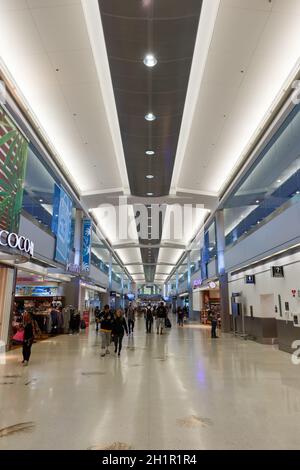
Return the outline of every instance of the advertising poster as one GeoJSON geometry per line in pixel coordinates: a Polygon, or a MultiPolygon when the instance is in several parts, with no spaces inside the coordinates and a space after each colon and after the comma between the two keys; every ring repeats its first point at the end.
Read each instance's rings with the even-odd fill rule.
{"type": "Polygon", "coordinates": [[[0,229],[11,232],[18,233],[20,215],[22,207],[23,195],[23,187],[25,175],[28,150],[28,143],[24,136],[19,131],[0,106],[0,229]]]}
{"type": "MultiPolygon", "coordinates": [[[[70,198],[62,188],[59,188],[59,204],[58,213],[58,217],[55,217],[55,209],[54,212],[54,219],[57,218],[57,225],[55,225],[56,235],[56,247],[55,260],[65,264],[68,260],[69,249],[70,243],[71,227],[72,219],[72,210],[73,206],[72,201],[70,198]]],[[[55,193],[57,196],[57,187],[55,193]]]]}
{"type": "Polygon", "coordinates": [[[87,272],[91,271],[90,270],[91,254],[91,244],[92,228],[92,224],[90,219],[84,219],[83,222],[83,226],[82,247],[82,271],[87,272]]]}

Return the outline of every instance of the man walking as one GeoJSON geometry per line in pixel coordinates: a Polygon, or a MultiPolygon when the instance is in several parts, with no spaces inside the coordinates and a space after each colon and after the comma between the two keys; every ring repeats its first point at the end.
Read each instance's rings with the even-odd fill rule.
{"type": "Polygon", "coordinates": [[[161,302],[157,309],[156,316],[157,316],[156,325],[158,335],[160,331],[161,336],[163,334],[163,330],[165,326],[166,316],[167,318],[167,312],[166,307],[165,307],[163,302],[161,302]]]}

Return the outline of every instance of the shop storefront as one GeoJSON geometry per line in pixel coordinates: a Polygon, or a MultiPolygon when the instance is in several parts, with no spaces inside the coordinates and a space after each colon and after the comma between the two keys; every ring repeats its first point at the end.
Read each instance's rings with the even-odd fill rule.
{"type": "Polygon", "coordinates": [[[221,325],[221,303],[220,294],[219,283],[216,279],[215,281],[210,281],[206,283],[203,286],[194,288],[193,295],[193,303],[194,311],[199,311],[200,315],[199,319],[201,324],[210,324],[209,316],[212,311],[216,312],[218,316],[219,320],[219,328],[221,325]]]}
{"type": "Polygon", "coordinates": [[[99,286],[82,281],[80,281],[79,306],[79,310],[87,326],[95,321],[94,314],[95,308],[98,307],[102,309],[107,302],[108,304],[108,295],[107,290],[99,286]]]}

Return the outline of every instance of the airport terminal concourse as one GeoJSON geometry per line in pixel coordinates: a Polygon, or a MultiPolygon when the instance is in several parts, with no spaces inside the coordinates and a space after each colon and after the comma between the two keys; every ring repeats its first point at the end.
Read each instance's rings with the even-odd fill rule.
{"type": "Polygon", "coordinates": [[[4,458],[20,450],[31,454],[15,454],[33,462],[40,450],[54,456],[56,451],[66,451],[68,462],[75,452],[79,462],[131,467],[146,465],[198,465],[210,451],[299,450],[300,444],[300,43],[299,38],[300,0],[0,0],[0,451],[4,458]]]}

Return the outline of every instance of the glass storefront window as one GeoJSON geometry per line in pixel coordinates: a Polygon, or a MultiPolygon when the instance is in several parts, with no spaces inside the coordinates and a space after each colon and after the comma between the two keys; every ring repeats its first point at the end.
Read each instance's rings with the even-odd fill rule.
{"type": "Polygon", "coordinates": [[[94,230],[92,233],[91,262],[91,264],[106,274],[110,273],[109,272],[110,253],[109,251],[105,246],[103,242],[100,238],[96,233],[94,230]]]}
{"type": "Polygon", "coordinates": [[[51,231],[53,213],[54,191],[55,183],[59,184],[50,173],[43,163],[39,159],[30,145],[29,148],[24,185],[23,202],[23,210],[27,212],[40,223],[42,227],[47,228],[51,231]]]}

